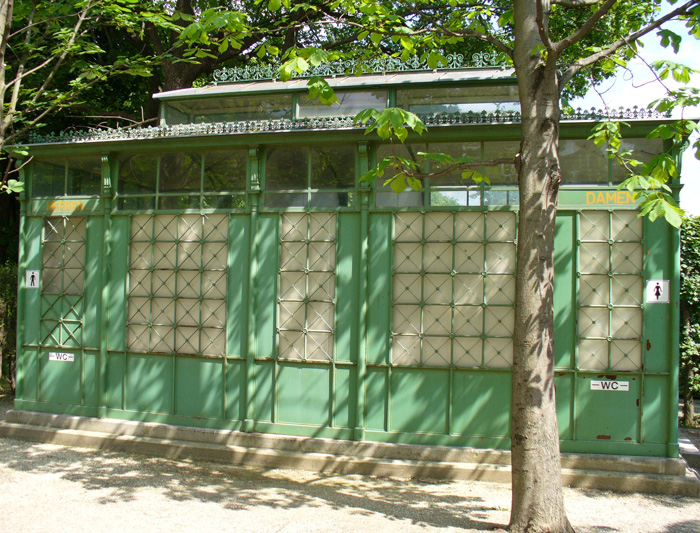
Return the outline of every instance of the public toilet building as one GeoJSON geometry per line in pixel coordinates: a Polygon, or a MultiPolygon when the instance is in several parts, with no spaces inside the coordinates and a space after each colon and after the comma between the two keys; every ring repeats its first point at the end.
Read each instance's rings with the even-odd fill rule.
{"type": "MultiPolygon", "coordinates": [[[[518,204],[515,166],[483,167],[490,184],[466,182],[457,174],[397,195],[387,187],[358,179],[389,153],[413,159],[420,152],[442,152],[483,161],[513,156],[518,150],[520,131],[516,80],[509,69],[493,67],[393,71],[386,65],[371,74],[354,76],[324,71],[340,102],[329,107],[309,98],[305,78],[285,82],[262,79],[261,71],[228,69],[217,74],[220,83],[155,95],[163,105],[160,126],[32,138],[27,148],[32,158],[22,170],[26,190],[21,199],[21,229],[17,409],[265,433],[418,444],[440,444],[504,449],[509,447],[512,344],[518,204]],[[405,144],[384,142],[353,123],[352,117],[363,108],[405,107],[423,118],[429,130],[421,136],[412,134],[405,144]]],[[[600,115],[578,112],[562,119],[560,150],[564,179],[557,218],[555,280],[556,388],[562,451],[677,457],[679,231],[662,222],[638,218],[638,207],[629,192],[616,189],[626,173],[587,138],[600,115]]],[[[664,120],[642,109],[619,113],[628,124],[625,141],[642,159],[665,150],[660,140],[645,135],[664,120]]]]}

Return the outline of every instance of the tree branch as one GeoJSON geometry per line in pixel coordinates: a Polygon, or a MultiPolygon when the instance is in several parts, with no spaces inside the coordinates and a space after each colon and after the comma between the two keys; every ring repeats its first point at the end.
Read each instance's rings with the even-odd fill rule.
{"type": "Polygon", "coordinates": [[[582,69],[595,63],[600,60],[610,56],[617,52],[620,48],[638,40],[645,35],[669,21],[680,15],[686,14],[691,8],[700,4],[700,0],[690,0],[680,7],[672,11],[636,32],[626,37],[622,37],[607,48],[580,60],[570,65],[565,72],[561,75],[559,85],[561,90],[571,78],[582,69]]]}
{"type": "Polygon", "coordinates": [[[550,52],[555,52],[555,46],[549,35],[549,28],[548,19],[550,11],[550,0],[537,0],[536,5],[536,20],[540,38],[546,48],[550,52]]]}
{"type": "Polygon", "coordinates": [[[551,0],[551,4],[555,5],[559,5],[563,7],[570,8],[575,8],[593,6],[601,3],[605,0],[551,0]]]}
{"type": "Polygon", "coordinates": [[[553,45],[555,50],[560,53],[567,48],[583,39],[593,28],[600,19],[607,14],[617,1],[618,0],[606,0],[604,4],[575,32],[567,37],[561,40],[553,45]]]}
{"type": "Polygon", "coordinates": [[[514,158],[506,159],[502,159],[465,163],[461,163],[449,166],[442,170],[435,172],[427,173],[423,173],[406,170],[403,171],[406,175],[417,179],[436,178],[441,178],[447,176],[457,170],[468,169],[476,167],[487,167],[498,166],[504,164],[515,164],[514,158]]]}

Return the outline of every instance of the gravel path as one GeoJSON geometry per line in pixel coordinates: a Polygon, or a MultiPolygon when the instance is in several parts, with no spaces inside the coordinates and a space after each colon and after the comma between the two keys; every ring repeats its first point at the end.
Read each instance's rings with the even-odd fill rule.
{"type": "MultiPolygon", "coordinates": [[[[510,494],[509,486],[479,482],[432,482],[318,474],[300,471],[271,470],[196,462],[188,462],[1,439],[0,444],[0,478],[1,500],[0,531],[43,532],[49,531],[98,532],[148,531],[153,532],[201,531],[272,532],[341,532],[482,531],[497,530],[507,525],[510,494]]],[[[579,533],[594,532],[700,532],[700,500],[682,497],[622,494],[590,490],[564,489],[569,519],[579,533]]]]}

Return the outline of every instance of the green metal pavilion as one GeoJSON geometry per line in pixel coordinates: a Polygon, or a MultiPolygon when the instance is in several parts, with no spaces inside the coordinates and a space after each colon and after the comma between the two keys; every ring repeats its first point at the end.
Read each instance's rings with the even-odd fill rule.
{"type": "MultiPolygon", "coordinates": [[[[420,152],[443,152],[485,161],[514,155],[520,134],[517,86],[511,70],[490,64],[467,68],[455,59],[446,70],[377,63],[373,72],[353,77],[327,66],[322,71],[340,99],[330,108],[308,98],[307,79],[275,80],[255,68],[221,70],[216,84],[155,95],[162,103],[161,124],[155,127],[98,131],[32,138],[27,146],[32,159],[22,169],[26,190],[21,199],[21,229],[17,409],[189,426],[340,439],[498,448],[509,448],[512,341],[518,206],[516,175],[512,164],[481,169],[491,182],[475,185],[454,174],[397,195],[381,184],[364,184],[357,179],[389,153],[413,159],[420,152]],[[429,132],[394,144],[367,135],[351,119],[360,109],[401,106],[423,117],[429,132]]],[[[555,281],[556,389],[562,452],[677,457],[679,231],[662,222],[638,218],[638,206],[629,192],[616,189],[626,174],[587,138],[601,114],[579,111],[562,119],[560,150],[564,179],[557,218],[555,281]]],[[[629,124],[625,143],[648,159],[665,148],[646,134],[665,119],[636,108],[615,113],[629,124]]]]}

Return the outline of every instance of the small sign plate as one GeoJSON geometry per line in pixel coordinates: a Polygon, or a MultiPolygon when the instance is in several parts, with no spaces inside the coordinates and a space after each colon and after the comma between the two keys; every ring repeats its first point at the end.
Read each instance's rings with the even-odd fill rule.
{"type": "Polygon", "coordinates": [[[30,289],[38,289],[40,286],[40,270],[25,270],[25,288],[30,289]]]}
{"type": "Polygon", "coordinates": [[[70,353],[53,352],[49,352],[49,361],[72,362],[74,361],[74,354],[70,353]]]}
{"type": "Polygon", "coordinates": [[[629,381],[599,380],[591,380],[591,390],[602,391],[608,390],[613,391],[629,391],[629,381]]]}
{"type": "Polygon", "coordinates": [[[670,285],[669,280],[648,280],[646,286],[646,303],[670,303],[670,285]]]}

